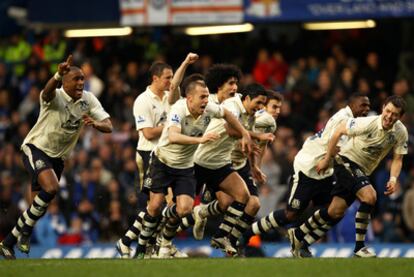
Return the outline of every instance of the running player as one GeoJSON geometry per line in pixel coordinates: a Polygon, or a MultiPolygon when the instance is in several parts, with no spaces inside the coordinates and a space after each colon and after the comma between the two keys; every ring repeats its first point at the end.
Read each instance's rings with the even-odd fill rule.
{"type": "Polygon", "coordinates": [[[59,189],[59,181],[64,165],[64,161],[70,154],[76,144],[83,126],[86,125],[106,133],[113,132],[109,114],[105,112],[100,103],[93,93],[84,90],[84,75],[80,68],[72,65],[72,54],[66,61],[58,65],[58,71],[47,83],[40,95],[40,112],[38,120],[26,137],[22,144],[23,162],[32,179],[32,191],[33,201],[29,208],[20,216],[15,227],[0,244],[0,254],[7,259],[15,259],[14,248],[16,244],[21,252],[28,254],[30,250],[30,239],[33,228],[37,221],[46,213],[48,205],[55,197],[59,189]],[[57,88],[59,84],[63,84],[61,88],[57,88]]]}

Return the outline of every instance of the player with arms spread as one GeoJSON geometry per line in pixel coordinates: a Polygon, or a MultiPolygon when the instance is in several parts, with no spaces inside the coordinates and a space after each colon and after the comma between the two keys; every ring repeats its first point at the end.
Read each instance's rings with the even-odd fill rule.
{"type": "Polygon", "coordinates": [[[0,254],[7,259],[15,259],[14,247],[17,242],[20,252],[28,254],[30,250],[30,238],[34,225],[46,212],[49,204],[57,194],[59,187],[59,179],[63,170],[64,162],[76,145],[83,125],[89,126],[106,133],[113,132],[109,114],[105,112],[97,98],[90,92],[84,90],[84,75],[80,68],[72,65],[72,56],[70,55],[66,61],[58,65],[58,71],[47,83],[40,95],[40,113],[37,121],[23,142],[22,147],[24,165],[32,178],[33,203],[19,218],[15,227],[0,244],[0,254]],[[61,82],[63,87],[57,88],[61,82]]]}

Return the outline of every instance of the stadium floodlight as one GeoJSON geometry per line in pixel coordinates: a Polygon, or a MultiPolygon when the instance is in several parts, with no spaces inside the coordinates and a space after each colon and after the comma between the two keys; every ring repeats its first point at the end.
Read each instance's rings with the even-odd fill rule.
{"type": "Polygon", "coordinates": [[[119,28],[107,28],[85,29],[75,29],[67,30],[64,32],[64,36],[69,38],[80,37],[95,37],[116,36],[126,36],[131,34],[133,30],[131,27],[121,27],[119,28]]]}
{"type": "Polygon", "coordinates": [[[349,29],[353,29],[372,28],[376,27],[376,23],[374,20],[368,19],[370,20],[352,21],[343,21],[321,22],[312,22],[304,23],[303,25],[304,29],[309,30],[332,30],[349,29]]]}
{"type": "Polygon", "coordinates": [[[249,32],[253,30],[254,26],[250,23],[244,23],[246,24],[231,25],[209,26],[191,27],[187,27],[184,32],[188,35],[193,36],[202,35],[221,34],[232,33],[249,32]]]}

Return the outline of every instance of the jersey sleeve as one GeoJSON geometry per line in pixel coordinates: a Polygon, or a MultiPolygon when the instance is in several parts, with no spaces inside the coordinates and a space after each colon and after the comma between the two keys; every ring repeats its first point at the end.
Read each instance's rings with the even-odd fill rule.
{"type": "Polygon", "coordinates": [[[91,93],[87,93],[89,94],[90,108],[90,112],[89,110],[90,115],[94,120],[101,121],[107,118],[110,118],[110,116],[103,108],[101,104],[97,98],[96,97],[96,96],[91,93]]]}
{"type": "Polygon", "coordinates": [[[170,113],[168,116],[166,126],[168,128],[173,126],[181,129],[182,125],[181,125],[183,120],[185,120],[185,112],[186,110],[184,104],[183,106],[181,102],[178,102],[178,103],[172,106],[171,109],[170,113]]]}
{"type": "Polygon", "coordinates": [[[151,113],[150,105],[149,104],[144,102],[143,99],[145,98],[139,98],[134,104],[133,112],[135,120],[136,126],[136,130],[140,130],[144,128],[153,127],[154,127],[153,117],[151,113]]]}
{"type": "Polygon", "coordinates": [[[227,110],[231,113],[239,120],[241,116],[241,112],[237,104],[233,100],[235,99],[231,99],[224,101],[221,107],[226,109],[227,110]]]}
{"type": "Polygon", "coordinates": [[[375,118],[371,117],[367,117],[365,118],[359,117],[361,118],[352,118],[348,119],[346,123],[346,127],[347,135],[351,137],[356,136],[358,136],[369,132],[371,128],[369,128],[370,125],[374,123],[375,125],[375,118]]]}
{"type": "Polygon", "coordinates": [[[273,133],[276,131],[277,125],[276,127],[276,122],[272,116],[268,114],[264,113],[260,114],[257,114],[254,127],[254,131],[260,133],[273,133]]]}
{"type": "Polygon", "coordinates": [[[213,117],[218,118],[223,118],[224,116],[224,110],[222,106],[215,103],[209,102],[206,107],[206,111],[211,114],[212,114],[213,117]]]}
{"type": "Polygon", "coordinates": [[[397,154],[404,155],[408,154],[408,133],[406,129],[405,128],[401,131],[401,135],[400,135],[396,145],[394,148],[394,153],[397,154]]]}

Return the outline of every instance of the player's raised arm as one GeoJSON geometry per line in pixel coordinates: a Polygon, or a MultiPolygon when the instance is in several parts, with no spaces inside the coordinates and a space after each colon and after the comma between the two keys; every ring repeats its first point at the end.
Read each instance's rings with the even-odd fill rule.
{"type": "Polygon", "coordinates": [[[55,91],[59,83],[61,83],[63,76],[69,72],[73,60],[72,55],[69,55],[66,61],[58,65],[58,70],[55,74],[47,83],[45,87],[42,92],[42,99],[47,102],[49,102],[54,99],[56,93],[55,91]]]}
{"type": "Polygon", "coordinates": [[[188,66],[188,65],[192,64],[197,61],[199,57],[197,54],[193,53],[190,52],[180,66],[176,71],[171,82],[170,89],[169,98],[168,96],[168,101],[171,105],[173,104],[179,99],[180,95],[180,91],[179,87],[181,82],[183,79],[186,70],[188,66]]]}

